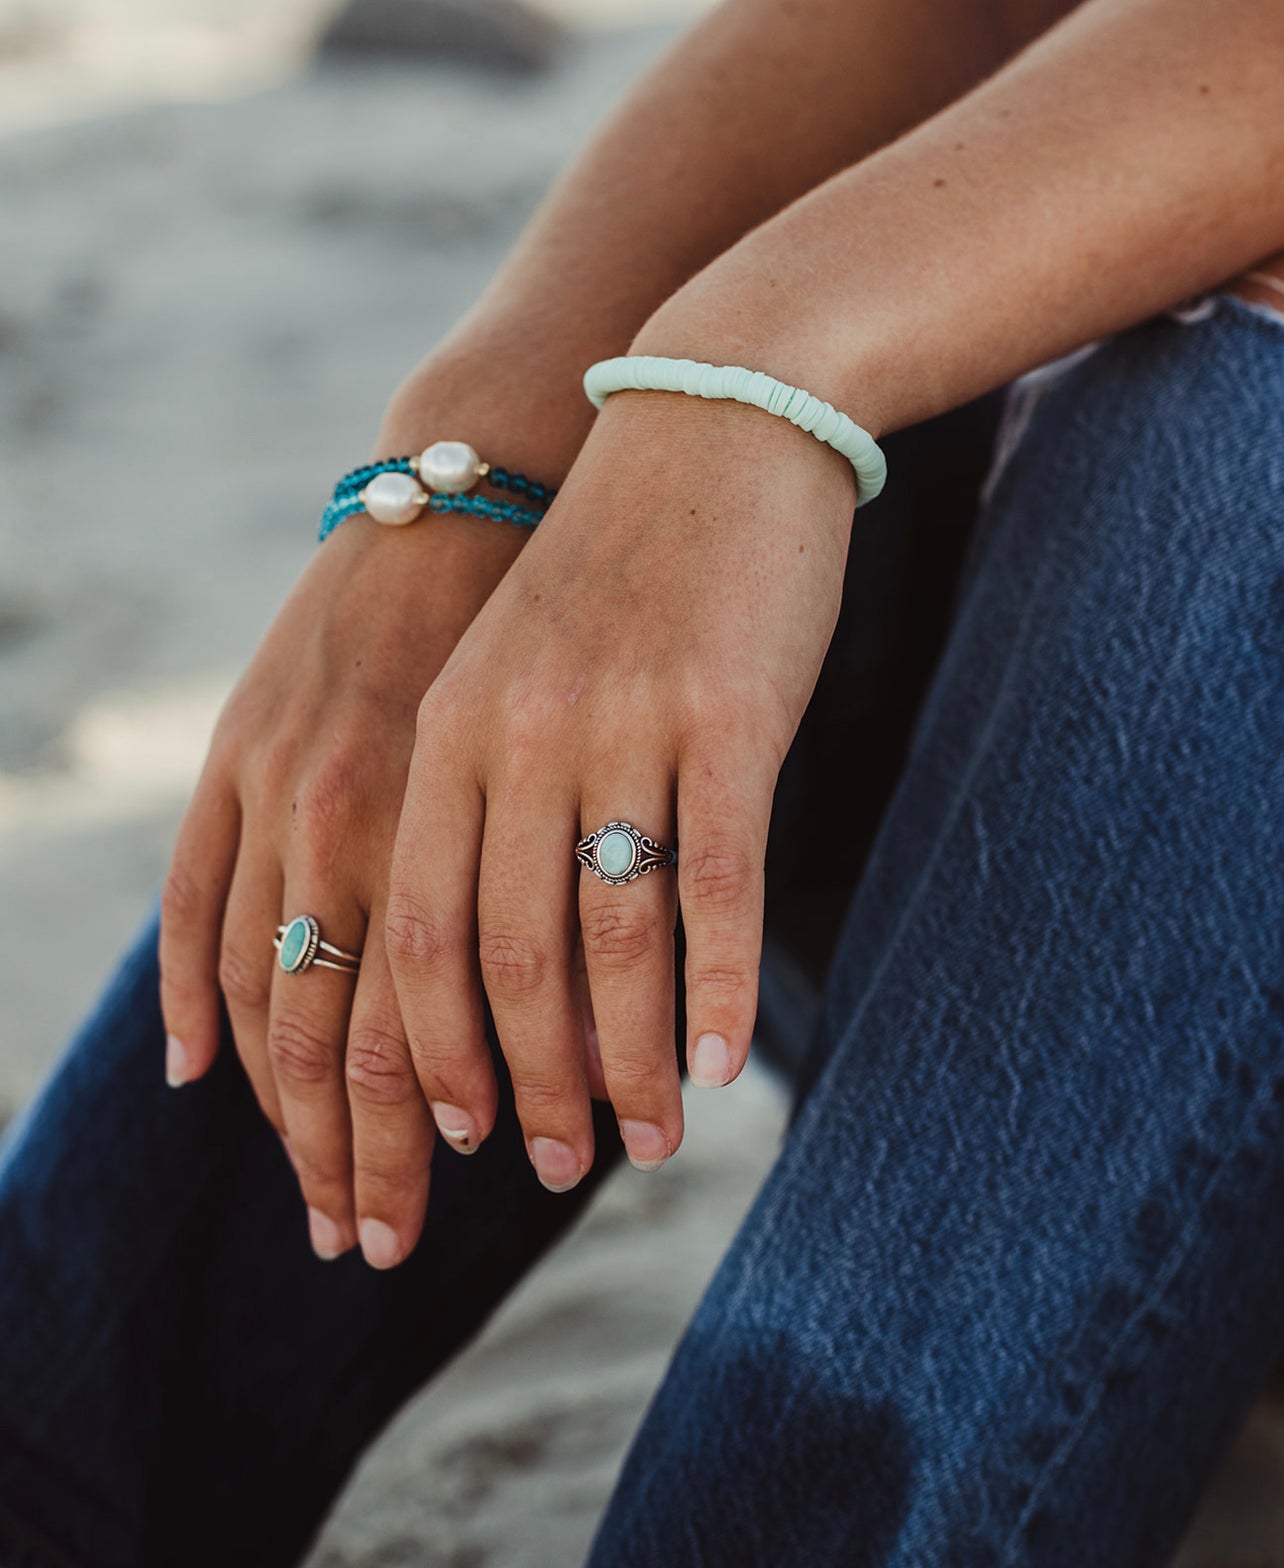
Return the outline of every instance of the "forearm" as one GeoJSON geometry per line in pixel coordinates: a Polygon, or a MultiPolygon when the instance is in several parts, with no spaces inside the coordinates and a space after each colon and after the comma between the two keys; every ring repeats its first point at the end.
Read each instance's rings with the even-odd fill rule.
{"type": "MultiPolygon", "coordinates": [[[[556,479],[572,460],[593,416],[579,384],[589,362],[622,351],[655,308],[718,254],[800,195],[930,115],[977,81],[1065,7],[1054,0],[1024,0],[1019,8],[984,0],[730,0],[694,29],[650,72],[549,195],[510,258],[477,304],[430,360],[432,396],[440,400],[443,377],[466,402],[480,366],[503,369],[504,411],[473,410],[476,419],[503,418],[505,461],[532,465],[556,479]],[[524,409],[518,430],[510,411],[524,409]]],[[[393,421],[409,430],[421,423],[422,372],[411,378],[393,407],[393,421]]]]}
{"type": "Polygon", "coordinates": [[[1284,120],[1279,113],[1284,67],[1284,10],[1276,0],[1091,0],[983,85],[895,143],[823,185],[750,235],[675,294],[639,335],[637,351],[751,364],[825,397],[877,432],[910,424],[1001,384],[1031,366],[1138,320],[1234,273],[1284,244],[1284,120]]]}

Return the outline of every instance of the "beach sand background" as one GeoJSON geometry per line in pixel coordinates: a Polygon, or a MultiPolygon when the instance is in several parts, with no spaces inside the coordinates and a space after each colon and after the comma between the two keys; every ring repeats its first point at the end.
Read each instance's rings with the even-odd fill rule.
{"type": "MultiPolygon", "coordinates": [[[[364,455],[388,390],[478,290],[556,170],[692,7],[683,0],[558,0],[562,40],[547,68],[525,75],[423,61],[315,66],[311,49],[328,9],[317,0],[194,0],[176,12],[161,0],[0,0],[0,1020],[0,1116],[28,1100],[151,901],[218,705],[311,547],[315,517],[334,475],[364,455]]],[[[368,1456],[316,1545],[311,1568],[567,1568],[581,1560],[629,1437],[703,1286],[772,1158],[784,1117],[783,1093],[753,1067],[731,1091],[688,1095],[689,1133],[681,1158],[654,1177],[621,1170],[574,1231],[429,1391],[412,1402],[368,1456]]],[[[1278,1409],[1263,1402],[1181,1568],[1263,1568],[1284,1563],[1284,1462],[1278,1409]]]]}

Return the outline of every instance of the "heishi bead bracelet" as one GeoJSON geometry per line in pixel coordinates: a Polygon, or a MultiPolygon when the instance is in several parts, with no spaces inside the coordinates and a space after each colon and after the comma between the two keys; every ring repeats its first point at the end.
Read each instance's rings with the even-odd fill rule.
{"type": "Polygon", "coordinates": [[[600,410],[609,395],[622,390],[653,390],[677,392],[712,400],[734,400],[786,419],[840,453],[852,465],[857,481],[857,507],[866,504],[880,493],[888,476],[885,457],[871,434],[823,400],[765,374],[740,367],[644,355],[629,355],[604,360],[591,366],[582,380],[589,400],[600,410]]]}
{"type": "Polygon", "coordinates": [[[385,526],[402,526],[416,520],[424,511],[466,513],[529,528],[538,525],[557,491],[517,472],[483,462],[469,444],[454,440],[435,442],[417,456],[381,460],[353,469],[339,480],[320,522],[319,539],[323,540],[347,517],[363,512],[385,526]],[[534,505],[526,506],[470,493],[482,478],[493,487],[527,499],[534,505]]]}

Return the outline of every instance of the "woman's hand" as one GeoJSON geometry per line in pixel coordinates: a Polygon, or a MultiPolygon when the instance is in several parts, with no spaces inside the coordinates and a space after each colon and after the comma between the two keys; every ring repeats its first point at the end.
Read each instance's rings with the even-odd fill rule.
{"type": "MultiPolygon", "coordinates": [[[[483,1028],[483,983],[510,1071],[530,1157],[542,1181],[556,1191],[575,1185],[593,1162],[592,1126],[571,960],[581,930],[606,1085],[633,1163],[653,1169],[676,1150],[683,1132],[679,1081],[674,1055],[674,929],[679,900],[686,934],[687,1061],[697,1084],[725,1084],[742,1069],[755,1019],[766,835],[776,775],[815,683],[837,615],[854,492],[851,469],[827,447],[760,411],[665,394],[619,394],[608,402],[549,518],[464,636],[424,700],[389,885],[386,943],[416,1071],[444,1136],[475,1149],[492,1128],[497,1094],[483,1028]],[[576,864],[577,839],[616,818],[679,850],[677,873],[662,868],[625,885],[609,885],[576,864]]],[[[416,1239],[410,1225],[398,1236],[403,1255],[416,1239]]]]}
{"type": "MultiPolygon", "coordinates": [[[[322,1256],[336,1256],[356,1243],[358,1214],[369,1220],[361,1239],[372,1262],[389,1263],[388,1238],[421,1226],[434,1133],[411,1065],[382,939],[387,877],[420,700],[472,619],[529,537],[523,530],[466,516],[433,516],[403,529],[381,528],[361,515],[348,520],[317,550],[220,717],[207,764],[182,825],[163,898],[161,945],[162,993],[172,1082],[189,1082],[205,1073],[218,1050],[221,985],[241,1059],[265,1114],[286,1139],[309,1209],[313,1245],[322,1256]],[[363,957],[357,978],[315,966],[298,975],[282,972],[272,943],[279,924],[299,914],[314,914],[326,941],[363,957]]],[[[418,384],[407,388],[380,441],[381,451],[413,449],[428,435],[477,430],[468,415],[433,418],[418,384]]]]}

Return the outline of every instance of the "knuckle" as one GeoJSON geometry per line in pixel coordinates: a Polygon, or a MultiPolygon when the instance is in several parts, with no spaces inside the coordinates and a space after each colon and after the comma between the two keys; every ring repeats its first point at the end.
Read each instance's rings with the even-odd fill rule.
{"type": "Polygon", "coordinates": [[[248,759],[247,786],[256,798],[276,800],[289,793],[295,780],[298,761],[298,748],[293,736],[283,730],[275,733],[256,748],[248,759]]]}
{"type": "Polygon", "coordinates": [[[418,1092],[418,1083],[405,1041],[395,1031],[375,1025],[363,1025],[354,1029],[349,1039],[345,1060],[345,1076],[350,1090],[357,1098],[382,1104],[403,1104],[418,1092]]]}
{"type": "Polygon", "coordinates": [[[519,1075],[515,1073],[513,1079],[514,1091],[523,1121],[529,1128],[533,1122],[535,1131],[540,1127],[557,1124],[563,1119],[574,1098],[572,1086],[565,1078],[546,1072],[528,1070],[519,1075]]]}
{"type": "Polygon", "coordinates": [[[752,767],[769,761],[777,771],[791,740],[794,727],[786,715],[757,684],[725,677],[711,680],[703,674],[693,678],[670,701],[677,730],[679,746],[687,762],[714,778],[735,775],[735,758],[752,767]]]}
{"type": "Polygon", "coordinates": [[[654,912],[636,903],[615,902],[592,906],[581,914],[581,931],[586,955],[600,965],[627,968],[642,962],[655,951],[661,921],[654,912]]]}
{"type": "Polygon", "coordinates": [[[316,848],[330,847],[352,819],[358,794],[358,767],[353,758],[337,755],[329,758],[304,784],[295,796],[295,813],[296,827],[306,845],[316,848]]]}
{"type": "Polygon", "coordinates": [[[435,1033],[430,1035],[412,1027],[407,1030],[406,1050],[413,1065],[414,1073],[426,1096],[431,1085],[437,1097],[449,1098],[449,1094],[442,1092],[451,1075],[452,1066],[464,1059],[467,1050],[454,1040],[448,1042],[435,1033]]]}
{"type": "Polygon", "coordinates": [[[428,971],[439,969],[451,950],[452,943],[444,926],[432,916],[421,900],[414,895],[403,891],[395,891],[390,894],[385,917],[384,932],[385,946],[394,968],[428,971]]]}
{"type": "Polygon", "coordinates": [[[264,963],[260,954],[251,959],[235,945],[224,945],[220,955],[218,974],[220,988],[231,1007],[256,1011],[265,1009],[269,1004],[271,981],[270,966],[264,963]]]}
{"type": "Polygon", "coordinates": [[[679,861],[684,887],[688,897],[707,907],[718,908],[739,905],[746,901],[754,885],[755,869],[749,857],[741,847],[728,841],[710,840],[687,852],[679,861]]]}
{"type": "Polygon", "coordinates": [[[635,1103],[638,1098],[653,1094],[661,1085],[664,1070],[676,1075],[676,1069],[671,1059],[662,1064],[650,1055],[618,1054],[603,1058],[603,1070],[611,1089],[613,1101],[620,1094],[632,1097],[635,1103]]]}
{"type": "Polygon", "coordinates": [[[552,750],[556,750],[562,742],[555,723],[559,715],[552,709],[547,693],[532,685],[514,692],[503,729],[503,748],[507,756],[509,771],[519,775],[541,767],[542,759],[552,750]]]}
{"type": "Polygon", "coordinates": [[[456,681],[448,670],[443,670],[421,698],[416,715],[416,739],[432,752],[447,745],[459,734],[462,724],[462,711],[455,694],[456,681]]]}
{"type": "Polygon", "coordinates": [[[162,887],[161,896],[162,920],[173,929],[187,929],[198,923],[205,913],[206,901],[196,880],[181,862],[175,861],[169,868],[162,887]]]}
{"type": "Polygon", "coordinates": [[[269,1061],[278,1080],[285,1083],[314,1084],[326,1081],[334,1073],[334,1051],[330,1042],[317,1027],[303,1019],[285,1014],[272,1020],[268,1029],[267,1048],[269,1061]]]}
{"type": "Polygon", "coordinates": [[[437,681],[424,693],[419,702],[416,713],[416,728],[420,734],[431,735],[449,726],[450,705],[439,674],[437,681]]]}
{"type": "Polygon", "coordinates": [[[728,703],[712,697],[701,687],[689,687],[674,698],[674,708],[680,743],[685,753],[706,757],[718,757],[725,753],[729,738],[733,732],[733,707],[728,703]]]}
{"type": "Polygon", "coordinates": [[[537,942],[504,929],[482,931],[479,940],[479,956],[483,979],[488,992],[509,996],[522,995],[540,987],[548,966],[547,954],[537,942]]]}
{"type": "Polygon", "coordinates": [[[306,1145],[296,1137],[291,1144],[291,1159],[301,1186],[310,1197],[316,1199],[326,1195],[340,1196],[345,1204],[349,1197],[351,1178],[350,1170],[339,1156],[339,1151],[324,1147],[317,1148],[306,1145]]]}
{"type": "MultiPolygon", "coordinates": [[[[174,1012],[201,1009],[208,1005],[211,993],[210,976],[191,972],[182,968],[176,970],[172,964],[161,960],[160,967],[162,1008],[168,1018],[174,1012]]],[[[171,1018],[175,1031],[181,1035],[183,1027],[171,1018]]]]}
{"type": "Polygon", "coordinates": [[[238,776],[246,749],[244,724],[242,720],[240,703],[235,692],[227,701],[217,718],[210,738],[205,766],[230,784],[238,776]]]}
{"type": "Polygon", "coordinates": [[[707,1001],[728,1001],[741,999],[756,986],[756,976],[745,967],[732,964],[705,964],[692,967],[687,978],[687,989],[691,992],[697,992],[707,1001]]]}
{"type": "Polygon", "coordinates": [[[355,1183],[358,1190],[361,1211],[367,1215],[397,1215],[405,1208],[408,1193],[412,1191],[415,1177],[405,1164],[397,1165],[394,1160],[375,1157],[367,1153],[359,1153],[354,1164],[355,1183]]]}

